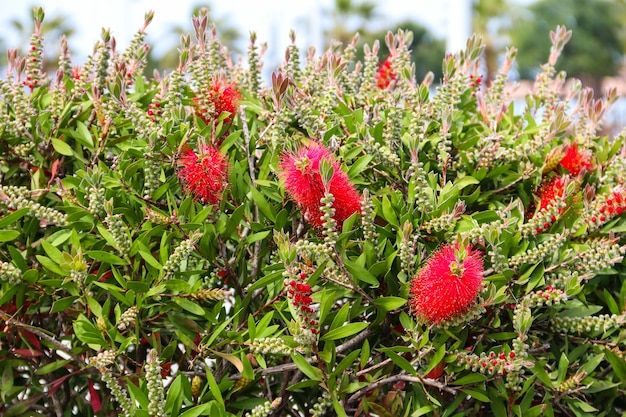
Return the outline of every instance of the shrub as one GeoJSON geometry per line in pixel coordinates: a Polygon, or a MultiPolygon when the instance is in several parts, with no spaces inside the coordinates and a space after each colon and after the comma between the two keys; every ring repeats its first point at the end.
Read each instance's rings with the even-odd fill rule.
{"type": "Polygon", "coordinates": [[[37,28],[25,57],[10,49],[8,74],[0,83],[0,138],[2,179],[0,191],[0,319],[0,391],[3,415],[253,416],[588,415],[618,416],[625,406],[624,309],[626,290],[623,265],[626,197],[625,133],[612,138],[597,134],[614,93],[601,100],[554,68],[570,33],[560,26],[552,35],[552,51],[522,109],[510,100],[507,75],[516,55],[511,47],[495,80],[480,77],[481,39],[471,36],[465,51],[444,58],[444,79],[435,89],[431,76],[418,83],[409,64],[409,33],[388,34],[390,57],[384,71],[388,82],[379,89],[376,45],[365,48],[365,62],[354,62],[355,45],[334,45],[320,55],[310,50],[302,64],[296,41],[266,87],[261,76],[262,51],[252,34],[246,64],[234,64],[202,14],[193,18],[195,37],[181,36],[179,66],[169,74],[143,75],[147,48],[143,38],[152,13],[124,53],[116,50],[114,38],[106,30],[85,65],[73,68],[65,42],[56,75],[49,80],[41,65],[41,8],[34,11],[37,28]]]}

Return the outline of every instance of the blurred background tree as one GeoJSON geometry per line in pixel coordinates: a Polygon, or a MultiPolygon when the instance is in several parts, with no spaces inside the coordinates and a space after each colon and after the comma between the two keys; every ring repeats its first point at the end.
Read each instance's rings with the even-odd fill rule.
{"type": "Polygon", "coordinates": [[[515,16],[510,32],[511,42],[519,51],[517,63],[522,78],[534,79],[540,64],[544,62],[549,54],[549,46],[545,41],[551,31],[558,25],[564,25],[573,32],[572,38],[565,48],[556,69],[565,70],[569,77],[576,77],[599,92],[601,83],[603,77],[617,74],[622,66],[625,41],[623,26],[626,14],[626,6],[624,1],[601,0],[539,0],[515,16]]]}
{"type": "MultiPolygon", "coordinates": [[[[60,51],[60,39],[63,34],[69,41],[74,32],[74,28],[70,18],[66,15],[59,13],[54,14],[47,14],[42,27],[42,32],[44,39],[45,49],[47,53],[44,57],[44,69],[55,71],[60,51]]],[[[18,42],[8,45],[2,34],[0,34],[0,51],[4,51],[0,55],[0,67],[4,67],[7,63],[6,48],[14,48],[18,47],[18,54],[23,55],[27,54],[24,48],[28,48],[30,38],[34,30],[34,24],[30,14],[27,19],[23,21],[16,19],[9,20],[9,28],[5,28],[3,32],[13,31],[17,36],[18,42]]],[[[71,51],[71,42],[70,44],[70,53],[71,51]]]]}
{"type": "MultiPolygon", "coordinates": [[[[510,22],[510,18],[513,8],[510,2],[506,0],[475,0],[473,4],[472,27],[472,31],[483,37],[485,46],[483,59],[484,61],[487,80],[492,79],[494,74],[497,72],[499,63],[498,59],[507,44],[505,31],[510,22]]],[[[546,43],[545,38],[542,43],[546,43]]]]}

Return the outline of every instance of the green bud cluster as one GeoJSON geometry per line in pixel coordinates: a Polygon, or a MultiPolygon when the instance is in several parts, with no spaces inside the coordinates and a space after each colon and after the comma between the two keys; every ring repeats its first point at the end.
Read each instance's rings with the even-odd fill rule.
{"type": "Polygon", "coordinates": [[[100,368],[101,376],[107,387],[111,392],[112,397],[119,405],[121,411],[118,415],[125,417],[131,417],[135,416],[135,408],[125,389],[121,385],[117,379],[113,376],[112,371],[108,368],[100,368]]]}
{"type": "Polygon", "coordinates": [[[309,411],[311,417],[324,417],[328,409],[332,407],[332,400],[329,393],[326,391],[324,391],[323,395],[317,398],[313,406],[309,411]]]}
{"type": "Polygon", "coordinates": [[[596,333],[603,332],[615,328],[619,328],[626,323],[626,316],[623,314],[619,315],[613,314],[603,314],[598,316],[576,317],[555,316],[552,320],[552,324],[555,330],[567,333],[573,333],[578,334],[595,332],[596,333]]]}
{"type": "Polygon", "coordinates": [[[67,216],[63,213],[51,208],[46,207],[30,199],[31,191],[25,187],[9,186],[0,186],[0,202],[10,209],[15,210],[19,210],[23,208],[28,208],[29,210],[28,215],[36,218],[48,224],[63,226],[67,225],[67,216]]]}
{"type": "Polygon", "coordinates": [[[388,148],[393,150],[400,141],[402,134],[402,116],[403,118],[401,99],[400,97],[388,94],[385,101],[385,106],[388,110],[383,132],[383,141],[388,148]]]}
{"type": "Polygon", "coordinates": [[[196,291],[193,295],[194,299],[203,300],[216,301],[224,299],[230,295],[230,291],[220,288],[203,288],[196,291]]]}
{"type": "Polygon", "coordinates": [[[195,245],[200,236],[201,235],[195,234],[190,237],[190,238],[183,241],[178,245],[168,259],[165,265],[163,266],[164,276],[165,279],[171,278],[174,274],[189,257],[195,249],[195,245]]]}
{"type": "Polygon", "coordinates": [[[472,322],[472,321],[480,318],[484,315],[486,311],[484,299],[480,295],[476,302],[470,306],[469,310],[465,313],[458,316],[453,317],[448,320],[443,321],[437,326],[444,329],[453,328],[472,322]]]}
{"type": "Polygon", "coordinates": [[[248,48],[248,67],[249,71],[248,76],[248,87],[250,92],[254,95],[258,95],[260,90],[261,80],[261,76],[260,72],[261,68],[260,60],[257,44],[256,46],[257,36],[253,31],[250,35],[250,42],[248,48]]]}
{"type": "Polygon", "coordinates": [[[127,255],[130,250],[131,246],[131,242],[128,228],[122,219],[122,214],[108,214],[104,221],[105,225],[106,225],[108,230],[111,234],[115,243],[120,254],[127,255]]]}
{"type": "Polygon", "coordinates": [[[282,401],[280,397],[279,397],[272,401],[273,402],[268,401],[255,407],[248,413],[246,413],[246,417],[267,417],[279,406],[282,401]]]}
{"type": "Polygon", "coordinates": [[[323,222],[324,241],[325,245],[332,249],[337,241],[338,235],[336,230],[337,224],[333,217],[335,214],[335,210],[333,207],[334,197],[330,192],[325,192],[323,197],[320,200],[321,205],[320,210],[323,214],[321,218],[323,222]]]}
{"type": "Polygon", "coordinates": [[[380,143],[374,140],[372,136],[368,134],[365,139],[364,144],[365,149],[381,163],[388,164],[395,167],[399,166],[400,162],[400,158],[388,145],[380,143]]]}
{"type": "Polygon", "coordinates": [[[511,269],[515,269],[524,264],[532,265],[554,254],[563,244],[566,238],[564,234],[555,234],[551,235],[548,235],[544,241],[533,248],[519,254],[512,256],[509,260],[509,266],[511,269]]]}
{"type": "Polygon", "coordinates": [[[361,209],[362,213],[361,220],[363,231],[363,237],[365,241],[375,241],[377,236],[376,227],[374,221],[376,215],[374,205],[370,197],[369,192],[366,188],[363,193],[363,197],[361,201],[361,209]]]}
{"type": "Polygon", "coordinates": [[[149,152],[146,155],[144,170],[144,198],[150,198],[153,192],[160,186],[160,182],[159,178],[160,174],[160,166],[159,161],[155,160],[153,154],[149,152]]]}
{"type": "Polygon", "coordinates": [[[103,28],[102,35],[102,41],[98,42],[96,47],[95,68],[95,79],[94,83],[100,92],[104,92],[105,90],[108,74],[111,52],[111,43],[110,45],[111,36],[109,31],[103,28]]]}
{"type": "Polygon", "coordinates": [[[136,318],[138,314],[138,310],[137,306],[132,306],[121,314],[117,326],[118,330],[123,331],[127,329],[130,325],[134,324],[136,318]]]}
{"type": "Polygon", "coordinates": [[[575,260],[573,269],[581,275],[585,275],[587,279],[594,276],[600,271],[608,269],[613,265],[622,261],[626,248],[618,244],[615,239],[609,238],[591,238],[584,242],[588,247],[588,249],[578,254],[575,260]]]}
{"type": "Polygon", "coordinates": [[[412,195],[414,195],[415,202],[424,212],[428,212],[433,209],[432,196],[432,191],[426,180],[427,174],[424,168],[424,163],[416,159],[412,159],[411,164],[408,171],[409,185],[412,189],[412,195]]]}
{"type": "Polygon", "coordinates": [[[148,393],[148,414],[152,417],[165,417],[165,400],[163,380],[161,374],[161,368],[157,352],[155,349],[151,349],[148,354],[144,367],[146,382],[148,393]]]}
{"type": "Polygon", "coordinates": [[[456,224],[458,218],[452,213],[444,213],[439,216],[431,219],[423,223],[420,227],[424,231],[429,234],[436,233],[443,231],[448,231],[454,228],[456,224]]]}
{"type": "Polygon", "coordinates": [[[581,370],[565,380],[560,384],[555,389],[560,392],[564,392],[571,391],[577,388],[581,385],[583,379],[587,376],[587,371],[581,370]]]}
{"type": "Polygon", "coordinates": [[[105,350],[100,352],[94,357],[89,358],[89,365],[97,368],[101,370],[108,367],[109,365],[113,364],[117,356],[115,350],[105,350]]]}
{"type": "Polygon", "coordinates": [[[93,215],[97,217],[103,216],[106,214],[105,205],[105,189],[101,187],[97,186],[89,187],[87,196],[88,200],[88,206],[87,210],[93,215]]]}
{"type": "Polygon", "coordinates": [[[9,263],[4,262],[0,262],[0,280],[7,282],[11,285],[16,285],[20,283],[22,276],[22,272],[16,267],[9,263]]]}
{"type": "Polygon", "coordinates": [[[282,355],[286,356],[290,355],[294,353],[295,349],[289,346],[280,338],[255,338],[250,344],[250,351],[255,354],[263,354],[282,355]]]}

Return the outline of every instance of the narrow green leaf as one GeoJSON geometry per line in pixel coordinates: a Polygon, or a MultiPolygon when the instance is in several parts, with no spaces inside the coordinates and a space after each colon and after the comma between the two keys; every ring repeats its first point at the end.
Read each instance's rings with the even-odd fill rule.
{"type": "Polygon", "coordinates": [[[16,230],[0,230],[0,242],[6,242],[11,241],[15,239],[20,236],[20,232],[16,230]]]}
{"type": "Polygon", "coordinates": [[[111,265],[125,265],[128,263],[118,256],[111,253],[111,252],[97,250],[87,251],[86,254],[87,256],[95,260],[98,260],[102,262],[107,263],[111,265]]]}
{"type": "Polygon", "coordinates": [[[58,139],[52,138],[51,141],[53,147],[59,154],[67,156],[71,156],[73,155],[73,151],[71,147],[66,143],[58,139]]]}
{"type": "Polygon", "coordinates": [[[370,324],[367,322],[358,322],[356,323],[350,323],[338,328],[332,330],[327,333],[321,337],[322,341],[342,339],[353,335],[360,332],[366,328],[370,324]]]}
{"type": "Polygon", "coordinates": [[[463,388],[461,391],[482,402],[489,402],[491,401],[486,393],[486,392],[473,389],[469,389],[463,388]]]}
{"type": "Polygon", "coordinates": [[[85,124],[80,121],[77,121],[76,124],[77,129],[76,130],[78,134],[75,137],[76,140],[85,146],[92,148],[94,147],[94,143],[91,134],[85,124]]]}
{"type": "Polygon", "coordinates": [[[156,269],[160,271],[163,268],[156,258],[155,258],[148,252],[143,250],[139,250],[138,253],[149,265],[156,269]]]}
{"type": "Polygon", "coordinates": [[[177,304],[187,311],[191,313],[196,315],[203,316],[205,313],[204,309],[194,302],[188,299],[177,297],[173,299],[176,304],[177,304]]]}
{"type": "Polygon", "coordinates": [[[72,361],[71,359],[67,359],[65,360],[61,360],[50,363],[43,366],[37,369],[35,372],[36,375],[46,375],[54,371],[63,367],[72,361]]]}
{"type": "Polygon", "coordinates": [[[308,363],[304,357],[298,353],[291,354],[291,356],[298,369],[304,373],[309,379],[316,381],[320,381],[324,378],[321,370],[308,363]]]}
{"type": "Polygon", "coordinates": [[[380,297],[374,300],[374,304],[379,307],[386,311],[391,311],[399,308],[406,304],[407,300],[403,298],[399,297],[391,296],[385,297],[380,297]]]}
{"type": "Polygon", "coordinates": [[[369,272],[368,270],[354,262],[351,261],[344,257],[344,264],[346,268],[352,277],[356,281],[362,281],[375,287],[379,287],[379,283],[376,277],[369,272]]]}
{"type": "Polygon", "coordinates": [[[3,228],[7,226],[12,225],[27,214],[29,212],[29,208],[22,208],[0,219],[0,228],[3,228]]]}

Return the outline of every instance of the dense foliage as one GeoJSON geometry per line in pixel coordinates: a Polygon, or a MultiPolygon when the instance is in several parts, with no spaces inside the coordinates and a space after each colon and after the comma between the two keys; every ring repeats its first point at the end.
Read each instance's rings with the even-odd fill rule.
{"type": "Polygon", "coordinates": [[[0,405],[3,415],[246,416],[453,416],[620,415],[626,407],[624,236],[626,197],[625,134],[605,138],[597,133],[614,94],[598,100],[577,81],[566,85],[554,65],[570,34],[562,26],[552,33],[552,49],[523,108],[515,107],[509,97],[507,75],[516,55],[511,47],[498,76],[488,82],[479,74],[482,45],[476,36],[468,40],[466,51],[444,58],[442,83],[435,87],[430,76],[416,81],[410,62],[410,32],[387,35],[390,56],[379,69],[376,44],[365,48],[363,62],[354,62],[355,44],[301,55],[295,39],[268,86],[261,79],[262,49],[252,34],[247,63],[232,63],[203,15],[193,17],[194,37],[181,37],[179,66],[169,74],[143,74],[147,49],[144,38],[151,13],[127,50],[120,52],[107,30],[84,66],[73,67],[64,41],[57,74],[50,79],[42,70],[41,9],[34,9],[36,27],[26,57],[9,50],[9,70],[0,84],[0,360],[0,405]]]}

